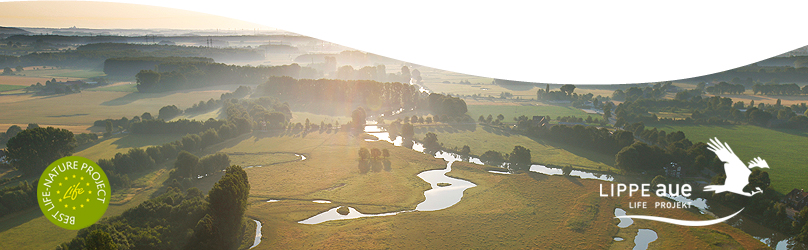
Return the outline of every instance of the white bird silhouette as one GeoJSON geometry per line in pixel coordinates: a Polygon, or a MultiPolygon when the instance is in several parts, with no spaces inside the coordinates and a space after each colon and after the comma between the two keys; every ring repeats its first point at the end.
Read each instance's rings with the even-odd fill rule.
{"type": "Polygon", "coordinates": [[[756,186],[757,192],[753,191],[750,193],[744,192],[743,189],[749,183],[748,178],[751,173],[750,169],[754,167],[769,168],[767,162],[759,157],[755,158],[748,163],[748,167],[747,168],[726,143],[722,143],[716,138],[712,138],[708,144],[708,149],[715,153],[722,162],[724,162],[724,168],[726,175],[726,177],[724,185],[711,185],[705,186],[704,191],[713,191],[717,193],[725,192],[726,191],[746,196],[751,196],[758,193],[762,193],[762,190],[756,186]]]}

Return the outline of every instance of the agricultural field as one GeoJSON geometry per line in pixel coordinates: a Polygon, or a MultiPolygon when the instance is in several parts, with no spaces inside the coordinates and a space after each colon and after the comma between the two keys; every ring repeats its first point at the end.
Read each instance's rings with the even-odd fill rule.
{"type": "Polygon", "coordinates": [[[531,138],[514,132],[488,126],[475,125],[471,126],[416,126],[414,131],[417,138],[424,138],[426,133],[431,132],[437,135],[439,143],[443,143],[444,148],[461,148],[465,145],[469,146],[472,154],[480,156],[488,150],[492,150],[504,153],[510,153],[516,145],[520,145],[530,150],[532,163],[561,166],[571,165],[574,169],[581,169],[605,171],[618,171],[614,166],[614,156],[591,151],[577,146],[535,138],[531,138]]]}
{"type": "MultiPolygon", "coordinates": [[[[202,100],[206,101],[211,98],[219,99],[222,94],[235,90],[238,86],[227,85],[214,88],[199,89],[158,93],[136,93],[101,91],[85,91],[76,94],[48,96],[37,98],[21,98],[12,102],[0,102],[0,110],[4,110],[4,114],[0,118],[0,124],[17,124],[21,122],[30,123],[91,127],[95,120],[110,119],[118,119],[124,116],[128,118],[148,112],[156,116],[159,109],[166,105],[176,105],[181,109],[185,109],[202,100]]],[[[0,100],[5,99],[5,95],[0,100]]]]}
{"type": "Polygon", "coordinates": [[[20,76],[14,75],[16,76],[0,76],[0,84],[5,85],[9,85],[22,86],[27,87],[38,82],[44,85],[46,81],[50,81],[52,78],[40,77],[34,77],[20,76]]]}
{"type": "Polygon", "coordinates": [[[78,148],[73,155],[84,157],[97,162],[98,159],[108,159],[113,157],[118,153],[125,153],[132,148],[143,148],[154,145],[161,145],[165,143],[176,141],[182,138],[183,134],[166,134],[144,135],[137,135],[131,134],[123,135],[119,134],[107,139],[99,138],[99,142],[85,148],[78,148]]]}
{"type": "MultiPolygon", "coordinates": [[[[33,67],[26,67],[23,72],[15,73],[19,75],[23,75],[26,77],[46,77],[49,81],[51,77],[52,78],[56,78],[60,81],[82,79],[106,76],[106,74],[102,71],[93,70],[85,69],[67,69],[63,68],[55,69],[47,68],[49,69],[42,69],[42,67],[37,67],[38,69],[34,70],[33,67]]],[[[44,84],[44,81],[41,82],[44,84]]]]}
{"type": "Polygon", "coordinates": [[[513,122],[513,118],[524,115],[530,118],[533,116],[551,116],[551,123],[555,123],[557,117],[573,116],[584,119],[588,116],[602,120],[602,115],[588,114],[581,110],[570,106],[566,106],[544,105],[540,104],[536,105],[523,105],[516,103],[498,103],[498,105],[468,105],[468,115],[476,121],[480,115],[487,117],[490,113],[496,120],[497,114],[502,114],[505,118],[503,122],[513,122]]]}
{"type": "Polygon", "coordinates": [[[110,84],[110,85],[92,88],[85,89],[82,91],[101,91],[122,92],[137,92],[137,88],[135,83],[131,82],[117,82],[119,83],[110,84]]]}
{"type": "Polygon", "coordinates": [[[656,124],[647,124],[646,129],[655,128],[668,132],[683,131],[689,140],[695,142],[708,142],[710,138],[717,137],[720,141],[728,143],[732,149],[743,162],[747,162],[753,158],[759,156],[767,161],[771,169],[767,169],[770,175],[773,188],[783,194],[790,192],[793,188],[808,189],[808,180],[798,177],[805,176],[805,170],[808,165],[808,158],[804,157],[804,150],[808,145],[808,133],[802,131],[769,129],[750,125],[742,125],[676,126],[656,124]]]}

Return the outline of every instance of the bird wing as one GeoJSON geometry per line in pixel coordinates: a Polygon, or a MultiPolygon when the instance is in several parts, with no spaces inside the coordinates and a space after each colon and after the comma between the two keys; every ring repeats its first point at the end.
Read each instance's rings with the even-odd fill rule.
{"type": "Polygon", "coordinates": [[[735,187],[740,186],[741,189],[748,184],[748,177],[751,172],[746,166],[735,154],[728,145],[728,144],[720,142],[717,138],[712,138],[708,144],[708,149],[715,153],[722,162],[724,162],[724,166],[726,175],[726,179],[724,185],[735,187]]]}

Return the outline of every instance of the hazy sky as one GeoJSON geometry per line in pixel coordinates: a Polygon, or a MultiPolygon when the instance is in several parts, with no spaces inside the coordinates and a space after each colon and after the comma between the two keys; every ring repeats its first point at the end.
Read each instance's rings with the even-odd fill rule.
{"type": "Polygon", "coordinates": [[[187,29],[275,29],[265,26],[228,18],[207,14],[177,9],[131,4],[99,2],[25,1],[27,2],[0,2],[0,26],[13,27],[34,27],[65,28],[75,26],[79,28],[106,28],[129,29],[154,28],[187,29]]]}

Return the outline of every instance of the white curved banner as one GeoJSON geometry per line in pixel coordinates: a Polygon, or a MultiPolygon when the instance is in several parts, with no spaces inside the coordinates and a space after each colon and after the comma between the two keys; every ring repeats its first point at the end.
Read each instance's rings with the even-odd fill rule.
{"type": "Polygon", "coordinates": [[[673,219],[669,218],[652,216],[640,215],[633,215],[617,216],[614,218],[620,218],[639,219],[655,221],[684,226],[706,226],[715,224],[723,222],[739,214],[744,208],[738,211],[731,215],[721,218],[711,220],[701,221],[693,221],[673,219]]]}

